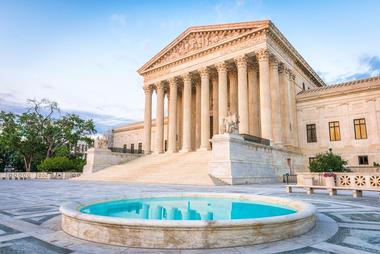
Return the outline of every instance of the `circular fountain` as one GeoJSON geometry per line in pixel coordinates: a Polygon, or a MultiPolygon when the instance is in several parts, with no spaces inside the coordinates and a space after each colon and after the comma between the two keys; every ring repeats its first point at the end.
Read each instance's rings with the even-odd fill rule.
{"type": "Polygon", "coordinates": [[[315,224],[315,216],[316,208],[312,205],[302,202],[289,199],[256,195],[225,193],[189,193],[173,194],[128,196],[115,199],[98,200],[84,203],[76,202],[62,205],[60,209],[62,213],[62,227],[65,232],[73,236],[83,239],[101,243],[144,248],[213,248],[251,245],[285,239],[303,234],[311,230],[315,224]]]}

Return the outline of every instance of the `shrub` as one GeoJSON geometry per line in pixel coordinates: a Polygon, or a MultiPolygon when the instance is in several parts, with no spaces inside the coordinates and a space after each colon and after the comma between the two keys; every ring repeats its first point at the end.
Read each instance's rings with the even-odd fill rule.
{"type": "Polygon", "coordinates": [[[309,168],[311,172],[324,172],[328,171],[335,172],[341,172],[350,171],[344,167],[347,163],[347,161],[344,161],[341,157],[341,156],[333,154],[332,152],[327,152],[323,154],[322,153],[317,155],[315,159],[310,163],[309,168]]]}
{"type": "Polygon", "coordinates": [[[57,157],[53,157],[46,159],[40,163],[37,167],[39,171],[60,172],[73,171],[81,171],[84,165],[84,161],[82,160],[70,160],[70,159],[66,157],[59,156],[57,157]]]}

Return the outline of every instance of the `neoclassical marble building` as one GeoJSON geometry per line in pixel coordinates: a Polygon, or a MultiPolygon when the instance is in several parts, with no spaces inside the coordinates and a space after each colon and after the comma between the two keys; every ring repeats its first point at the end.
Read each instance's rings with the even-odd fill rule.
{"type": "Polygon", "coordinates": [[[367,157],[367,163],[380,162],[380,143],[379,139],[380,111],[380,78],[375,78],[330,86],[326,86],[323,81],[271,21],[258,21],[228,24],[190,27],[137,71],[144,77],[145,107],[144,121],[120,127],[113,130],[113,146],[143,149],[145,153],[182,152],[211,149],[210,138],[218,133],[223,119],[228,113],[237,114],[240,120],[239,133],[246,134],[270,140],[272,146],[303,154],[312,160],[316,153],[332,148],[349,160],[349,165],[358,165],[367,157]],[[156,96],[156,104],[152,106],[152,96],[156,96]],[[358,139],[356,132],[365,131],[358,139]],[[151,115],[155,106],[156,116],[151,115]],[[165,117],[165,106],[169,113],[165,117]]]}

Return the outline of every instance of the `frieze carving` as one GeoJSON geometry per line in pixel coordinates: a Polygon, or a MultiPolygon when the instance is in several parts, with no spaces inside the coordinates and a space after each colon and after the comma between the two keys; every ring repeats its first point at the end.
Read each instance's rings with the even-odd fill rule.
{"type": "Polygon", "coordinates": [[[222,30],[218,31],[198,32],[194,32],[187,35],[184,39],[179,42],[169,51],[154,63],[153,68],[163,63],[163,62],[167,62],[181,57],[193,51],[196,51],[217,44],[222,41],[227,40],[231,38],[235,37],[254,29],[235,29],[233,30],[222,30]]]}

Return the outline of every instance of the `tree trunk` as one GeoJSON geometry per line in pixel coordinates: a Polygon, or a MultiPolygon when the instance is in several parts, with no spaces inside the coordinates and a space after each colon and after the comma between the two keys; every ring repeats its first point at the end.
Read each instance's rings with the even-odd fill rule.
{"type": "Polygon", "coordinates": [[[46,158],[44,159],[47,159],[51,157],[52,153],[52,146],[50,143],[47,150],[46,158]]]}
{"type": "Polygon", "coordinates": [[[26,172],[30,172],[31,170],[31,168],[32,156],[23,156],[24,160],[24,164],[26,172]]]}

